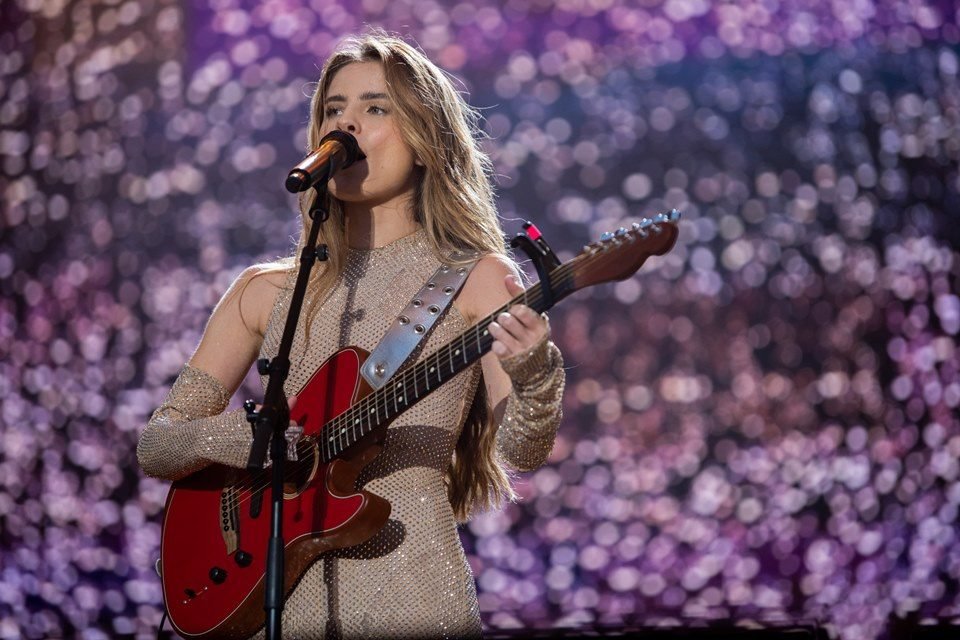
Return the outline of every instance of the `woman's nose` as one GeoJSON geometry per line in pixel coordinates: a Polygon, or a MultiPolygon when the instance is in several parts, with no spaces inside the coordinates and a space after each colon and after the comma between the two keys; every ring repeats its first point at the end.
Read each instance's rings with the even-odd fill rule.
{"type": "Polygon", "coordinates": [[[336,125],[337,129],[353,134],[357,133],[359,129],[357,121],[348,114],[342,114],[338,119],[336,125]]]}

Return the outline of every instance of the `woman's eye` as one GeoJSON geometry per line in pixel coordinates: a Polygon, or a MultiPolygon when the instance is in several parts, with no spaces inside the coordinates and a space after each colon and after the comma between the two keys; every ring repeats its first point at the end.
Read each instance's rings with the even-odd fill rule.
{"type": "Polygon", "coordinates": [[[382,115],[387,113],[386,109],[377,105],[371,105],[368,109],[368,113],[378,115],[382,115]]]}
{"type": "Polygon", "coordinates": [[[325,111],[325,115],[326,117],[330,117],[336,115],[340,112],[340,109],[336,107],[327,107],[325,111]]]}

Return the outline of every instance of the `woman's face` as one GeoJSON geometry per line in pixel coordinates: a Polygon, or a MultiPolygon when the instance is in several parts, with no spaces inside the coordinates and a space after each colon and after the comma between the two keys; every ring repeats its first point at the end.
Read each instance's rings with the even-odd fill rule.
{"type": "Polygon", "coordinates": [[[323,105],[324,115],[321,135],[337,129],[350,133],[356,138],[361,152],[367,157],[337,174],[330,183],[330,191],[337,198],[345,202],[373,206],[391,203],[399,203],[411,196],[416,182],[414,152],[401,137],[396,116],[397,108],[389,95],[382,64],[373,61],[351,63],[337,71],[331,82],[323,105]]]}

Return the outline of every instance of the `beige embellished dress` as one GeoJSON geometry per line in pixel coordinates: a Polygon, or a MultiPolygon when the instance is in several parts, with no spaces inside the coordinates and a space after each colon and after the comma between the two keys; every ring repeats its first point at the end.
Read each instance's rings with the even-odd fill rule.
{"type": "MultiPolygon", "coordinates": [[[[364,470],[358,484],[390,501],[392,509],[388,523],[376,536],[359,546],[326,554],[310,567],[285,603],[283,622],[284,638],[459,638],[480,636],[481,626],[474,580],[462,547],[443,478],[480,379],[481,368],[476,362],[391,423],[382,453],[364,470]]],[[[350,344],[371,351],[379,342],[387,328],[440,264],[422,230],[373,250],[350,250],[344,274],[313,318],[308,344],[300,325],[292,345],[290,374],[284,389],[289,396],[297,393],[324,359],[350,344]]],[[[169,402],[157,410],[137,449],[141,463],[150,475],[178,477],[214,461],[243,467],[249,448],[250,431],[241,409],[221,414],[228,398],[202,399],[219,407],[214,416],[199,406],[195,411],[169,402]],[[177,432],[170,424],[189,427],[177,432]]],[[[552,388],[525,413],[532,419],[526,427],[506,420],[498,433],[498,453],[507,464],[521,470],[540,466],[552,448],[557,420],[544,421],[536,413],[552,411],[558,415],[560,389],[552,388]]],[[[293,275],[276,300],[260,352],[265,358],[276,355],[292,291],[293,275]]],[[[426,356],[468,329],[454,305],[434,330],[417,357],[426,356]]],[[[203,387],[204,372],[186,367],[171,392],[171,398],[190,393],[183,386],[203,387]]]]}
{"type": "MultiPolygon", "coordinates": [[[[352,637],[459,637],[479,635],[480,622],[474,581],[459,539],[443,479],[480,377],[477,363],[461,373],[391,423],[383,452],[368,466],[360,480],[368,490],[390,501],[392,509],[389,521],[379,534],[364,544],[326,556],[311,567],[286,603],[283,622],[285,637],[311,638],[342,635],[352,637]]],[[[296,335],[292,349],[290,374],[285,386],[286,394],[295,394],[330,354],[351,345],[372,351],[391,323],[439,266],[421,231],[383,247],[367,251],[351,250],[343,276],[316,315],[308,346],[301,331],[296,335]]],[[[262,356],[272,357],[278,348],[290,297],[289,288],[279,295],[263,343],[262,356]]],[[[467,328],[453,305],[431,335],[421,353],[429,353],[453,339],[467,328]]]]}

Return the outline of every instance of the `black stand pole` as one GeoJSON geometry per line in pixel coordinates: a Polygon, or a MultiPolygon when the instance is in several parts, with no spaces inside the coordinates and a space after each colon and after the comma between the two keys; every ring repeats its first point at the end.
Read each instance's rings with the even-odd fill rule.
{"type": "Polygon", "coordinates": [[[284,590],[284,576],[283,501],[284,469],[287,453],[285,433],[289,423],[289,409],[283,388],[290,366],[289,356],[312,267],[317,260],[325,261],[327,257],[327,245],[316,246],[320,226],[330,215],[323,207],[326,185],[325,181],[316,185],[316,199],[309,213],[311,220],[309,234],[299,259],[300,265],[283,333],[276,356],[271,360],[257,361],[260,374],[270,374],[263,403],[258,411],[251,400],[246,401],[247,417],[255,432],[247,467],[250,472],[257,473],[263,469],[268,441],[272,465],[271,490],[271,534],[268,542],[265,592],[266,640],[280,640],[284,590]]]}

